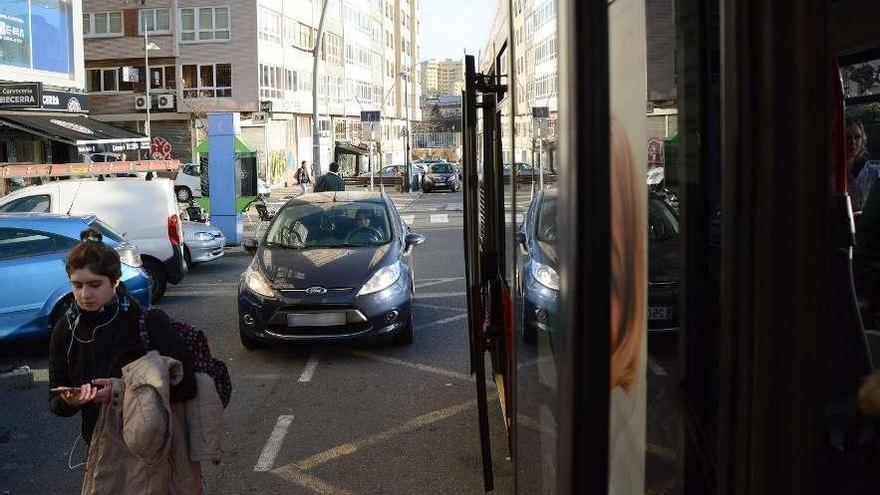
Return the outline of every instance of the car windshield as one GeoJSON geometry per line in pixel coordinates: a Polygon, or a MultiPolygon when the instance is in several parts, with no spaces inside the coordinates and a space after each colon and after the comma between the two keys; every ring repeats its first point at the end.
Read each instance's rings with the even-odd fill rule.
{"type": "Polygon", "coordinates": [[[557,203],[555,197],[546,198],[542,201],[538,215],[538,239],[543,242],[555,244],[558,238],[558,234],[556,216],[556,209],[557,203]]]}
{"type": "Polygon", "coordinates": [[[438,163],[430,166],[430,173],[453,173],[454,171],[451,165],[447,163],[438,163]]]}
{"type": "Polygon", "coordinates": [[[338,247],[356,247],[375,246],[387,243],[391,240],[390,224],[384,204],[364,201],[353,201],[342,203],[296,203],[283,208],[276,216],[266,235],[265,244],[271,247],[279,247],[295,249],[338,247]]]}

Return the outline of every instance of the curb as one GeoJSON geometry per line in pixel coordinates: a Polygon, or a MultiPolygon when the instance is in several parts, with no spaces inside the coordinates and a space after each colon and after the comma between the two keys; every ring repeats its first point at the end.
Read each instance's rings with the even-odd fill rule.
{"type": "Polygon", "coordinates": [[[34,383],[33,371],[27,366],[21,366],[10,371],[0,374],[0,392],[10,390],[26,390],[32,388],[34,383]]]}

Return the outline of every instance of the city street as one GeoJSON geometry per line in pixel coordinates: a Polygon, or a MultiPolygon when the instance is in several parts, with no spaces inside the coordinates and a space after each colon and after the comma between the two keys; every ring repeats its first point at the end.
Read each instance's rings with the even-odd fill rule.
{"type": "MultiPolygon", "coordinates": [[[[230,248],[225,258],[192,268],[182,285],[171,287],[158,308],[207,332],[214,353],[229,365],[235,390],[225,416],[224,460],[220,466],[204,466],[208,493],[360,494],[377,493],[409,494],[482,493],[482,484],[474,384],[469,372],[463,268],[461,192],[412,195],[395,195],[395,202],[414,231],[428,236],[428,244],[416,250],[415,343],[398,348],[385,341],[327,345],[288,345],[247,352],[238,341],[236,294],[238,279],[252,258],[241,250],[230,248]]],[[[0,366],[20,362],[34,368],[37,382],[31,390],[3,392],[0,398],[5,405],[0,414],[0,494],[77,493],[83,468],[68,469],[68,457],[80,428],[80,419],[52,417],[46,406],[47,360],[44,343],[26,345],[8,345],[0,349],[0,366]]],[[[512,474],[497,400],[490,400],[496,493],[511,493],[512,474]]],[[[71,464],[82,462],[85,453],[81,441],[74,450],[71,464]]],[[[652,364],[652,372],[671,364],[668,359],[652,364]]],[[[665,453],[664,447],[649,447],[649,451],[665,453]]]]}

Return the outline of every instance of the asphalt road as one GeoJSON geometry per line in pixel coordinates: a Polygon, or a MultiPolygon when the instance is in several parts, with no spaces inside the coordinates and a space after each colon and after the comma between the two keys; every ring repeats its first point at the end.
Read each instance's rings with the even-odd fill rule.
{"type": "MultiPolygon", "coordinates": [[[[193,267],[183,285],[172,287],[158,307],[206,331],[214,353],[229,365],[235,390],[225,416],[224,461],[218,466],[204,466],[208,493],[319,494],[437,494],[483,493],[474,382],[468,373],[469,364],[462,241],[461,193],[437,193],[398,203],[405,220],[429,242],[416,250],[415,343],[399,348],[382,341],[332,345],[283,345],[247,352],[238,341],[236,286],[251,257],[233,249],[223,259],[193,267]]],[[[68,459],[80,426],[79,418],[57,418],[47,411],[46,342],[0,346],[0,366],[19,361],[37,370],[34,389],[0,393],[0,494],[78,494],[83,468],[69,469],[68,459]]],[[[497,400],[489,401],[496,493],[512,493],[513,473],[497,400]]],[[[73,464],[83,461],[84,449],[80,442],[72,453],[73,464]]],[[[540,423],[540,412],[535,413],[530,424],[540,423]]]]}

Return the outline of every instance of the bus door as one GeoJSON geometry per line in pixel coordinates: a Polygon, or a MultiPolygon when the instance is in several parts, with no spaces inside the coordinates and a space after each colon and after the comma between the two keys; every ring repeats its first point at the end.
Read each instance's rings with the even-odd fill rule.
{"type": "Polygon", "coordinates": [[[463,181],[464,233],[468,311],[468,323],[471,358],[471,371],[476,381],[481,447],[485,487],[488,492],[494,488],[492,470],[485,365],[485,354],[489,353],[491,368],[506,427],[509,432],[511,421],[509,374],[510,361],[505,336],[510,326],[510,307],[509,285],[505,279],[503,234],[504,230],[502,180],[502,167],[498,134],[500,130],[497,102],[506,90],[497,75],[476,73],[474,56],[465,56],[466,81],[463,96],[463,181]]]}

